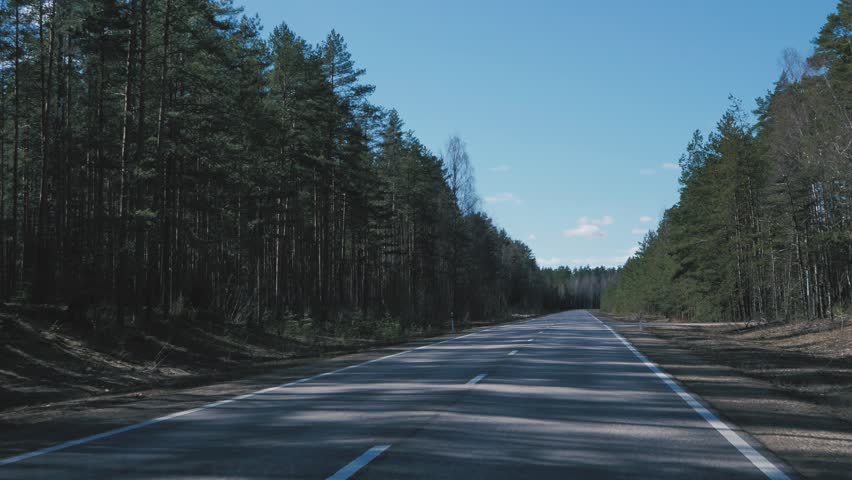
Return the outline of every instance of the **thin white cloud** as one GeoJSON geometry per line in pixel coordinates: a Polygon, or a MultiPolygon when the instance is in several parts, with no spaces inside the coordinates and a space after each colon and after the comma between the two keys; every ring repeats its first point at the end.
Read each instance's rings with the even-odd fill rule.
{"type": "Polygon", "coordinates": [[[626,262],[630,258],[634,256],[639,250],[641,248],[637,245],[626,250],[626,255],[620,255],[612,257],[609,259],[616,261],[617,264],[622,264],[626,262]]]}
{"type": "Polygon", "coordinates": [[[606,236],[606,232],[601,229],[601,226],[613,225],[615,219],[611,216],[607,215],[599,218],[580,217],[577,222],[577,227],[570,229],[565,229],[563,232],[563,236],[567,238],[602,238],[606,236]]]}
{"type": "Polygon", "coordinates": [[[611,225],[614,223],[614,219],[611,215],[606,215],[600,218],[590,218],[585,216],[578,219],[578,224],[589,224],[601,226],[606,225],[611,225]]]}
{"type": "Polygon", "coordinates": [[[592,257],[588,257],[584,258],[575,258],[570,260],[570,264],[578,266],[587,265],[596,265],[600,263],[598,258],[592,257]]]}
{"type": "Polygon", "coordinates": [[[656,170],[652,169],[640,169],[639,173],[641,174],[639,175],[652,175],[656,174],[656,170]]]}
{"type": "Polygon", "coordinates": [[[505,164],[501,164],[490,168],[489,170],[492,172],[499,173],[503,173],[507,172],[511,170],[510,166],[505,164]]]}
{"type": "Polygon", "coordinates": [[[635,228],[631,230],[631,234],[636,235],[644,235],[648,231],[647,229],[635,228]]]}
{"type": "Polygon", "coordinates": [[[527,240],[532,241],[538,240],[536,235],[531,233],[527,236],[527,240]]]}
{"type": "Polygon", "coordinates": [[[663,163],[661,166],[662,169],[669,170],[680,170],[680,166],[678,164],[667,162],[669,163],[663,163]]]}
{"type": "Polygon", "coordinates": [[[518,204],[522,203],[522,200],[512,193],[505,192],[491,196],[485,197],[485,203],[505,203],[509,202],[511,203],[518,204]]]}
{"type": "Polygon", "coordinates": [[[567,238],[574,238],[578,237],[585,238],[601,238],[606,236],[606,233],[602,231],[598,225],[588,224],[582,224],[572,229],[565,229],[563,232],[563,236],[567,238]]]}
{"type": "Polygon", "coordinates": [[[603,257],[591,257],[571,259],[569,263],[574,266],[598,266],[613,267],[621,265],[626,261],[628,257],[623,255],[617,255],[619,256],[603,257]]]}
{"type": "Polygon", "coordinates": [[[639,219],[640,223],[650,223],[654,221],[654,218],[649,216],[641,216],[639,219]]]}
{"type": "Polygon", "coordinates": [[[561,259],[557,257],[552,257],[547,259],[536,259],[537,262],[540,267],[555,267],[560,265],[563,263],[561,259]]]}
{"type": "Polygon", "coordinates": [[[575,258],[570,260],[569,263],[574,266],[583,266],[587,265],[594,266],[602,266],[613,267],[622,265],[631,257],[637,253],[640,247],[638,246],[634,246],[629,249],[623,250],[618,250],[616,255],[614,255],[607,257],[595,257],[575,258]]]}

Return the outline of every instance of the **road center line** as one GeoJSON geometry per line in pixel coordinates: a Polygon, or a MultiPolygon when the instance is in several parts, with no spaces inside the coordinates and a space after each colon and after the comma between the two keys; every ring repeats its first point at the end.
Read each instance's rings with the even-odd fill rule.
{"type": "Polygon", "coordinates": [[[486,374],[479,374],[467,382],[467,385],[474,385],[478,383],[482,380],[488,375],[486,374]]]}
{"type": "Polygon", "coordinates": [[[662,371],[655,363],[651,361],[640,352],[627,340],[608,325],[589,312],[585,312],[599,322],[617,338],[623,344],[648,368],[658,377],[675,393],[684,401],[756,467],[771,480],[790,480],[788,476],[754,448],[732,429],[701,403],[692,395],[684,390],[670,375],[662,371]]]}
{"type": "Polygon", "coordinates": [[[518,351],[519,350],[513,350],[507,355],[511,356],[515,355],[518,351]]]}
{"type": "Polygon", "coordinates": [[[371,448],[328,478],[327,480],[347,480],[369,463],[380,455],[392,445],[379,445],[371,448]]]}

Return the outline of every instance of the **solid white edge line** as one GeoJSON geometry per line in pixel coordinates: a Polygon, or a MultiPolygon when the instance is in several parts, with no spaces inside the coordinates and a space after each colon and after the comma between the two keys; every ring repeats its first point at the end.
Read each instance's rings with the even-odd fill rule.
{"type": "Polygon", "coordinates": [[[599,322],[617,338],[623,344],[648,368],[688,405],[719,433],[770,480],[789,480],[791,479],[770,461],[747,442],[728,425],[717,417],[714,413],[709,410],[691,394],[687,392],[668,374],[664,372],[653,362],[646,357],[627,340],[617,332],[590,312],[585,312],[599,322]]]}
{"type": "Polygon", "coordinates": [[[194,413],[228,404],[236,401],[243,400],[284,388],[308,382],[324,377],[333,375],[356,368],[392,358],[415,351],[437,346],[453,341],[462,339],[481,332],[478,331],[426,345],[412,349],[388,355],[345,367],[332,371],[322,373],[283,384],[262,389],[257,391],[218,401],[205,405],[155,418],[107,431],[9,457],[0,459],[0,467],[20,462],[25,460],[89,443],[146,427],[194,413]]]}
{"type": "Polygon", "coordinates": [[[475,385],[485,378],[488,374],[479,374],[467,382],[467,385],[475,385]]]}
{"type": "Polygon", "coordinates": [[[332,475],[326,480],[347,480],[369,463],[380,455],[392,445],[378,445],[369,449],[364,453],[332,475]]]}

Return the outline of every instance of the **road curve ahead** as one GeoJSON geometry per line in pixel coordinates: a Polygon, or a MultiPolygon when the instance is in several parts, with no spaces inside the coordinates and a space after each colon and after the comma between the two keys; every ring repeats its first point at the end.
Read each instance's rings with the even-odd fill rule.
{"type": "Polygon", "coordinates": [[[586,311],[570,311],[497,327],[208,406],[9,459],[0,460],[0,479],[50,478],[157,479],[161,478],[320,479],[482,478],[559,479],[636,478],[671,479],[785,479],[790,477],[745,441],[732,425],[726,425],[611,330],[586,311]]]}

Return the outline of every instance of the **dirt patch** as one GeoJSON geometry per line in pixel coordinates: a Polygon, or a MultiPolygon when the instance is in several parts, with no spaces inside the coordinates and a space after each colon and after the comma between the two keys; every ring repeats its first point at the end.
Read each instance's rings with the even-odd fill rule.
{"type": "Polygon", "coordinates": [[[837,330],[833,325],[777,325],[749,326],[733,324],[717,326],[646,322],[595,313],[603,320],[607,321],[646,355],[694,392],[704,398],[721,416],[750,434],[806,478],[846,479],[852,469],[852,406],[849,400],[849,386],[852,381],[852,365],[841,342],[836,342],[837,330]]]}
{"type": "Polygon", "coordinates": [[[104,335],[76,321],[63,309],[53,306],[26,306],[6,304],[0,306],[0,412],[76,399],[104,398],[158,388],[184,388],[244,377],[323,358],[396,344],[441,333],[433,332],[401,338],[382,339],[297,336],[265,332],[243,326],[218,324],[213,329],[209,322],[175,319],[166,324],[154,323],[144,330],[127,328],[115,335],[104,335]]]}
{"type": "MultiPolygon", "coordinates": [[[[464,333],[460,331],[455,334],[420,338],[411,342],[367,349],[359,352],[318,358],[301,358],[282,363],[267,364],[251,375],[247,370],[232,373],[229,378],[216,381],[207,378],[199,381],[200,385],[191,387],[167,385],[121,393],[100,394],[35,405],[22,406],[0,412],[0,458],[5,458],[147,420],[183,410],[190,409],[228,398],[349,366],[444,340],[464,333]]],[[[481,323],[463,331],[472,332],[491,326],[495,323],[481,323]]]]}
{"type": "Polygon", "coordinates": [[[852,421],[852,327],[828,320],[810,322],[748,326],[739,324],[715,325],[660,325],[653,322],[646,323],[644,328],[655,335],[713,363],[732,367],[743,375],[768,381],[774,386],[792,395],[806,399],[829,408],[839,417],[852,421]]]}
{"type": "Polygon", "coordinates": [[[852,322],[825,319],[816,321],[774,324],[735,329],[730,329],[724,333],[741,342],[747,342],[766,348],[794,352],[816,357],[828,359],[852,359],[852,322]]]}
{"type": "MultiPolygon", "coordinates": [[[[264,365],[304,356],[312,352],[310,346],[282,337],[273,345],[250,341],[238,342],[234,337],[241,334],[240,329],[219,335],[209,334],[196,325],[176,325],[159,335],[130,330],[119,339],[106,339],[62,320],[43,318],[0,311],[0,410],[29,405],[124,392],[155,386],[198,382],[231,372],[237,373],[264,365]]],[[[342,348],[359,346],[353,344],[336,346],[342,348]]]]}

